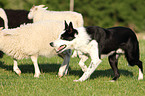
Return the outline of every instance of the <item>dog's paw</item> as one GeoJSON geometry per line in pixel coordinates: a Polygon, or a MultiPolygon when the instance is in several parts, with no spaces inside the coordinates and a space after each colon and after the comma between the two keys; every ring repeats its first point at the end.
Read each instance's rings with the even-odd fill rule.
{"type": "Polygon", "coordinates": [[[72,80],[75,82],[83,82],[80,80],[72,80]]]}
{"type": "Polygon", "coordinates": [[[115,80],[110,80],[110,82],[115,82],[115,80]]]}
{"type": "Polygon", "coordinates": [[[64,76],[60,74],[57,74],[59,75],[55,75],[58,76],[60,78],[64,76]]]}
{"type": "Polygon", "coordinates": [[[40,78],[39,77],[41,73],[35,73],[34,77],[36,78],[40,78]]]}
{"type": "Polygon", "coordinates": [[[142,75],[138,77],[138,80],[143,80],[143,75],[142,75]]]}

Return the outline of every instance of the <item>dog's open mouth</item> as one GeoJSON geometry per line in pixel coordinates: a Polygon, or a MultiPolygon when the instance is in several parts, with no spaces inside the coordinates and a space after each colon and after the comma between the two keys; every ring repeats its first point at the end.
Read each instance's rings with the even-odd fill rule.
{"type": "Polygon", "coordinates": [[[61,45],[56,51],[58,53],[60,53],[68,46],[64,44],[65,45],[61,45]]]}

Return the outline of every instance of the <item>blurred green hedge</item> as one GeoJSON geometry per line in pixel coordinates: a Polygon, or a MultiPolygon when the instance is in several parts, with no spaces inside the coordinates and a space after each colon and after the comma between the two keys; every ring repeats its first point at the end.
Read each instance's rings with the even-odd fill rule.
{"type": "MultiPolygon", "coordinates": [[[[74,11],[76,11],[82,14],[84,18],[85,26],[99,26],[107,28],[107,27],[118,26],[124,26],[129,27],[136,31],[137,32],[144,32],[145,30],[145,0],[74,0],[74,11]]],[[[23,9],[28,10],[34,5],[38,5],[43,4],[47,6],[49,11],[50,10],[63,11],[69,10],[69,0],[1,0],[0,3],[0,7],[4,8],[5,9],[23,9]]]]}

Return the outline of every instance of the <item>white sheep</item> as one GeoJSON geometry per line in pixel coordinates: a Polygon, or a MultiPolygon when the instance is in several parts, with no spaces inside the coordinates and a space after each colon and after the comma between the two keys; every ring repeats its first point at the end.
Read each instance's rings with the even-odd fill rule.
{"type": "MultiPolygon", "coordinates": [[[[41,5],[37,6],[33,6],[30,10],[30,11],[28,15],[28,19],[33,19],[33,22],[36,22],[44,20],[53,20],[64,21],[64,20],[69,23],[70,21],[74,23],[73,24],[74,28],[82,27],[84,24],[83,17],[80,13],[69,11],[53,11],[45,10],[49,7],[42,8],[46,5],[41,5]]],[[[73,57],[77,57],[77,53],[80,58],[80,54],[83,54],[79,51],[74,51],[73,55],[71,56],[73,57]]]]}
{"type": "Polygon", "coordinates": [[[44,20],[56,20],[61,21],[63,22],[64,20],[69,23],[70,21],[73,22],[75,28],[82,27],[84,23],[83,18],[83,17],[80,13],[69,11],[53,11],[45,10],[49,7],[42,8],[46,5],[40,5],[38,6],[33,6],[30,10],[29,14],[28,15],[28,19],[33,19],[33,22],[36,22],[44,20]]]}
{"type": "MultiPolygon", "coordinates": [[[[22,10],[18,10],[6,9],[0,8],[0,18],[1,16],[0,21],[0,26],[3,27],[4,25],[5,29],[8,29],[8,27],[11,28],[15,28],[20,26],[21,24],[26,23],[32,23],[32,20],[29,20],[27,17],[27,16],[29,12],[30,11],[22,10]],[[8,16],[8,20],[7,18],[8,16]],[[4,20],[4,24],[3,22],[4,20]]],[[[1,50],[0,52],[0,58],[4,57],[3,56],[3,52],[1,50]]]]}
{"type": "MultiPolygon", "coordinates": [[[[19,27],[12,29],[5,29],[0,31],[0,50],[1,50],[5,53],[13,58],[14,58],[14,65],[13,69],[16,73],[20,75],[21,74],[21,70],[18,68],[17,64],[17,60],[31,57],[33,63],[35,68],[35,73],[34,77],[39,77],[40,73],[40,71],[37,62],[37,58],[38,56],[42,56],[51,57],[57,55],[54,49],[55,48],[50,47],[49,43],[54,40],[58,38],[58,36],[63,29],[64,29],[64,25],[63,22],[55,21],[40,21],[42,22],[37,22],[32,24],[22,25],[19,27]]],[[[58,74],[60,77],[67,73],[69,63],[71,52],[72,51],[68,50],[62,54],[60,55],[64,57],[64,61],[59,70],[58,74]]]]}

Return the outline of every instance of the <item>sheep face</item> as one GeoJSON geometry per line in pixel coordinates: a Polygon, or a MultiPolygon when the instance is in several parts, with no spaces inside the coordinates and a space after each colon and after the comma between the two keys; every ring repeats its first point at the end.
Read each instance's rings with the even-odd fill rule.
{"type": "Polygon", "coordinates": [[[30,10],[30,11],[28,15],[28,19],[33,19],[35,12],[38,8],[36,7],[38,6],[34,6],[33,4],[33,6],[30,10]]]}
{"type": "Polygon", "coordinates": [[[28,19],[33,19],[35,14],[36,14],[38,10],[42,9],[46,10],[48,7],[43,8],[45,5],[34,6],[33,4],[33,6],[30,10],[29,14],[28,15],[28,19]]]}

